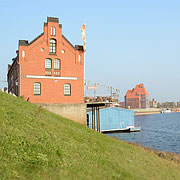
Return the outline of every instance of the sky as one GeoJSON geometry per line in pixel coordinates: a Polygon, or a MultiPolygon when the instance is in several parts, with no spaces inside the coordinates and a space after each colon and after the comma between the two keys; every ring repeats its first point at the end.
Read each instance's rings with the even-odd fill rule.
{"type": "Polygon", "coordinates": [[[0,0],[0,42],[1,57],[0,60],[0,88],[8,85],[1,81],[6,81],[7,71],[7,65],[12,63],[12,58],[16,56],[16,51],[18,48],[18,40],[32,40],[41,33],[43,32],[43,25],[47,20],[47,16],[54,17],[58,17],[62,26],[63,33],[72,44],[83,44],[80,28],[86,22],[86,36],[87,40],[86,63],[86,79],[92,82],[104,84],[121,90],[120,96],[122,101],[127,90],[134,88],[136,84],[144,83],[145,87],[149,94],[150,99],[154,98],[159,102],[172,101],[176,102],[180,100],[180,42],[180,1],[176,0],[110,0],[93,0],[89,1],[75,0],[64,1],[58,0],[49,1],[43,0],[33,0],[29,1],[19,0],[0,0]]]}

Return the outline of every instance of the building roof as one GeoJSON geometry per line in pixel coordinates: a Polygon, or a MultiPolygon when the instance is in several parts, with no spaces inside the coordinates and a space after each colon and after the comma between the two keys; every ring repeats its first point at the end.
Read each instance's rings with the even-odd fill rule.
{"type": "MultiPolygon", "coordinates": [[[[19,46],[28,46],[35,42],[37,40],[42,36],[44,35],[44,32],[42,33],[36,37],[30,42],[27,41],[29,40],[19,40],[19,46]]],[[[76,50],[80,51],[84,51],[84,47],[80,45],[77,45],[73,46],[71,42],[62,34],[63,39],[69,44],[76,50]]],[[[59,18],[51,17],[47,17],[47,23],[44,23],[44,25],[47,25],[48,22],[52,22],[59,23],[59,18]]],[[[62,24],[59,24],[59,27],[62,28],[62,24]]]]}
{"type": "Polygon", "coordinates": [[[64,39],[65,40],[74,48],[75,48],[69,40],[62,34],[62,36],[64,39]]]}
{"type": "MultiPolygon", "coordinates": [[[[100,109],[100,112],[109,111],[115,111],[118,112],[116,111],[120,112],[131,113],[135,113],[135,111],[123,108],[115,107],[108,107],[100,109]]],[[[91,110],[86,113],[89,114],[93,112],[91,110]]],[[[99,107],[97,106],[93,106],[94,107],[99,107]]],[[[91,107],[92,107],[92,106],[91,106],[91,107]]]]}
{"type": "Polygon", "coordinates": [[[44,33],[45,32],[42,33],[32,40],[29,44],[30,45],[31,44],[41,37],[44,33]]]}
{"type": "Polygon", "coordinates": [[[126,94],[126,98],[139,98],[139,95],[148,95],[148,93],[146,89],[145,88],[143,83],[142,83],[138,85],[136,85],[136,87],[131,90],[128,90],[126,94]]]}
{"type": "Polygon", "coordinates": [[[47,22],[54,22],[59,23],[59,18],[53,17],[47,17],[47,22]]]}

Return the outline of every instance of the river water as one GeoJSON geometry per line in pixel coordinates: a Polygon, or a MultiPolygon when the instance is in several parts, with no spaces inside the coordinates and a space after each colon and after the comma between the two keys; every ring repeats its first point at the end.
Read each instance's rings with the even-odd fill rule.
{"type": "Polygon", "coordinates": [[[110,134],[107,136],[113,136],[123,140],[136,143],[136,142],[146,147],[149,147],[158,150],[169,152],[175,152],[180,154],[180,112],[176,113],[156,114],[151,115],[135,116],[135,126],[137,127],[141,127],[141,131],[139,132],[127,133],[116,133],[110,134]]]}

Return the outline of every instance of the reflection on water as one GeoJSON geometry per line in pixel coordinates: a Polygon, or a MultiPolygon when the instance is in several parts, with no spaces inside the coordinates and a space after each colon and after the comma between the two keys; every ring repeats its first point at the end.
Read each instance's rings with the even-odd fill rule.
{"type": "Polygon", "coordinates": [[[139,116],[135,116],[135,126],[137,127],[141,127],[141,132],[127,133],[117,133],[109,134],[109,136],[113,136],[119,138],[117,139],[122,139],[131,142],[136,142],[141,144],[144,146],[159,150],[170,152],[175,152],[180,154],[180,113],[169,113],[167,114],[158,114],[139,116]]]}

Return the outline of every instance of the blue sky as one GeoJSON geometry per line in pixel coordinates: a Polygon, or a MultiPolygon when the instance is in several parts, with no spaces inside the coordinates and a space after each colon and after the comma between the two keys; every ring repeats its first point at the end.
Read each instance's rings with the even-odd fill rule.
{"type": "MultiPolygon", "coordinates": [[[[180,1],[172,0],[117,0],[82,1],[80,0],[73,1],[55,0],[51,1],[33,0],[29,1],[15,0],[0,0],[0,41],[1,56],[0,65],[0,80],[6,80],[7,68],[7,64],[12,62],[11,58],[15,57],[19,39],[26,39],[30,41],[43,31],[43,24],[46,20],[47,16],[58,17],[63,25],[63,34],[69,39],[72,44],[83,44],[80,29],[83,23],[86,23],[87,29],[87,42],[86,65],[86,79],[95,82],[108,85],[121,90],[121,101],[127,90],[133,88],[136,84],[143,83],[149,93],[150,98],[154,98],[158,101],[162,102],[167,101],[180,101],[180,82],[179,84],[180,75],[179,71],[180,67],[180,1]]],[[[4,82],[0,82],[0,87],[6,86],[4,82]]]]}

